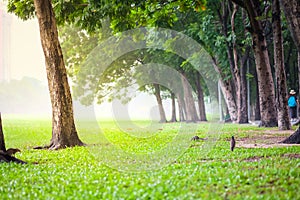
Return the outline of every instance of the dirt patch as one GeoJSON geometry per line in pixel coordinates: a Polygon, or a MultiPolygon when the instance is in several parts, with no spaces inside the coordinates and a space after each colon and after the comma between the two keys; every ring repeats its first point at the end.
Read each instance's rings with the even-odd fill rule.
{"type": "Polygon", "coordinates": [[[286,157],[290,158],[299,159],[300,158],[300,154],[283,154],[282,157],[286,157]]]}
{"type": "Polygon", "coordinates": [[[279,147],[296,146],[300,146],[300,144],[285,144],[279,143],[294,132],[294,130],[287,130],[283,131],[275,130],[265,130],[267,131],[260,132],[258,133],[257,131],[249,132],[247,137],[241,138],[236,137],[236,147],[239,148],[239,147],[246,148],[268,148],[279,147]]]}
{"type": "Polygon", "coordinates": [[[244,161],[249,162],[257,162],[264,158],[263,156],[255,156],[250,158],[244,159],[244,161]]]}
{"type": "MultiPolygon", "coordinates": [[[[255,157],[251,157],[243,160],[243,161],[248,162],[257,162],[263,159],[270,158],[270,156],[265,157],[263,156],[253,156],[255,157]]],[[[283,154],[279,156],[284,157],[295,159],[300,159],[300,154],[283,154]]]]}

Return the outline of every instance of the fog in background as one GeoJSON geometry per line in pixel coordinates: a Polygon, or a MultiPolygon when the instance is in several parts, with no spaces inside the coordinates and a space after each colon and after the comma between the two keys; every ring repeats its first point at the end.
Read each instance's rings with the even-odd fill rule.
{"type": "MultiPolygon", "coordinates": [[[[40,41],[38,24],[36,19],[27,21],[23,21],[11,14],[5,14],[6,19],[9,18],[10,22],[10,26],[4,27],[6,29],[0,30],[6,33],[6,37],[1,39],[6,43],[6,47],[1,49],[5,54],[6,67],[5,76],[8,77],[4,80],[0,80],[0,111],[4,114],[12,114],[30,116],[42,116],[47,118],[51,118],[51,108],[50,99],[47,86],[47,80],[43,53],[40,41]]],[[[158,110],[156,104],[155,96],[150,96],[144,93],[137,93],[136,97],[127,105],[130,118],[141,119],[159,118],[158,110]]],[[[106,103],[94,106],[96,118],[103,118],[107,119],[114,118],[114,116],[111,103],[106,103]]],[[[86,107],[80,106],[76,101],[74,104],[75,116],[82,117],[91,112],[85,112],[86,107]]],[[[166,115],[169,119],[171,111],[169,102],[165,102],[166,115]]],[[[2,11],[5,10],[2,6],[2,11]]]]}

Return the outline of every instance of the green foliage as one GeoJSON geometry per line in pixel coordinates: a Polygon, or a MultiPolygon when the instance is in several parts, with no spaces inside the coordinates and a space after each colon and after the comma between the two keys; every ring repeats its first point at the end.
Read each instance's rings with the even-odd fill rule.
{"type": "Polygon", "coordinates": [[[35,16],[34,13],[35,9],[33,4],[33,0],[8,0],[8,6],[7,4],[8,11],[13,13],[17,16],[23,20],[26,20],[34,17],[35,16]]]}
{"type": "MultiPolygon", "coordinates": [[[[108,167],[103,163],[96,160],[87,147],[76,147],[57,151],[37,150],[31,150],[33,146],[45,144],[50,141],[51,122],[46,120],[25,120],[3,117],[4,131],[7,147],[18,147],[23,151],[15,156],[29,162],[27,165],[0,163],[1,186],[0,184],[1,199],[136,199],[243,199],[297,199],[300,181],[299,176],[300,171],[299,158],[290,158],[283,155],[299,153],[299,146],[290,147],[261,149],[236,148],[232,153],[229,148],[229,138],[234,134],[238,141],[257,135],[262,135],[267,130],[248,125],[236,125],[228,124],[224,125],[221,136],[216,145],[208,155],[203,158],[200,146],[202,142],[191,142],[190,148],[174,162],[160,170],[138,173],[119,172],[108,167]]],[[[169,129],[161,131],[160,139],[143,147],[143,139],[133,141],[136,145],[136,150],[156,149],[168,140],[172,134],[172,127],[176,129],[180,124],[168,124],[169,129]]],[[[102,129],[108,132],[108,136],[117,143],[125,145],[131,140],[127,140],[112,122],[100,122],[102,129]],[[121,137],[116,137],[119,133],[121,137]]],[[[80,137],[89,144],[93,142],[86,133],[90,131],[89,126],[81,126],[79,130],[80,137]]],[[[198,135],[202,134],[207,128],[207,123],[199,124],[198,135]]],[[[147,125],[147,121],[135,122],[141,126],[147,125]]]]}

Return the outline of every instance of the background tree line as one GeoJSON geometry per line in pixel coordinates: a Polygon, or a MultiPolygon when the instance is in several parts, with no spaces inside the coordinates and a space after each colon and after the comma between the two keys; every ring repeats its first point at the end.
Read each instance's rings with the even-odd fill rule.
{"type": "MultiPolygon", "coordinates": [[[[227,108],[225,112],[231,116],[231,120],[240,123],[248,123],[248,109],[254,110],[254,118],[263,120],[261,126],[275,126],[279,123],[280,129],[290,129],[286,104],[287,90],[291,88],[298,89],[298,73],[297,52],[295,44],[289,32],[287,23],[277,1],[253,1],[252,7],[246,7],[242,2],[220,1],[198,2],[194,3],[187,1],[158,1],[157,16],[153,17],[149,12],[155,3],[144,2],[137,5],[133,2],[114,5],[122,7],[122,12],[126,13],[126,19],[116,14],[108,20],[102,20],[100,27],[93,30],[91,35],[81,30],[74,31],[74,27],[61,29],[62,45],[68,59],[67,66],[76,80],[76,73],[72,73],[80,66],[80,59],[84,60],[90,49],[90,46],[85,53],[79,52],[82,58],[78,58],[78,52],[86,48],[84,44],[73,40],[89,41],[96,40],[95,47],[103,39],[117,32],[146,25],[150,25],[168,28],[185,33],[200,43],[210,55],[213,67],[221,77],[219,81],[225,100],[227,108]],[[251,108],[247,108],[247,77],[251,82],[251,108]],[[69,47],[76,42],[80,47],[69,47]]],[[[172,54],[150,52],[153,54],[147,57],[147,61],[140,57],[126,63],[127,67],[134,64],[134,60],[139,60],[144,63],[151,62],[151,56],[158,62],[165,63],[173,67],[186,77],[193,86],[194,98],[198,105],[198,112],[194,110],[192,121],[206,120],[204,109],[203,90],[206,86],[201,81],[201,76],[183,61],[172,54]]],[[[153,84],[151,92],[155,94],[160,109],[161,121],[167,121],[162,106],[160,94],[166,92],[158,86],[153,84]]],[[[184,121],[186,116],[185,107],[179,106],[181,115],[180,119],[184,121]]],[[[107,92],[108,87],[101,87],[107,92]]],[[[182,105],[179,98],[178,105],[182,105]]],[[[109,82],[118,81],[110,79],[109,82]]],[[[128,55],[122,59],[128,59],[128,55]]],[[[92,29],[96,25],[92,24],[92,29]]],[[[124,68],[124,65],[119,67],[124,68]]]]}
{"type": "MultiPolygon", "coordinates": [[[[270,127],[279,125],[279,129],[291,129],[287,109],[287,88],[299,88],[298,84],[292,85],[290,83],[297,83],[299,64],[297,57],[300,48],[299,17],[300,3],[296,0],[291,1],[281,0],[281,8],[277,0],[252,0],[248,1],[232,0],[218,1],[220,0],[204,1],[177,0],[135,1],[92,1],[78,0],[64,1],[34,0],[34,4],[30,1],[9,0],[8,9],[23,19],[28,19],[36,14],[39,20],[41,39],[46,59],[46,63],[53,114],[53,118],[59,121],[53,121],[53,135],[51,145],[56,148],[83,144],[78,139],[72,116],[72,103],[65,74],[65,62],[70,74],[76,83],[80,78],[77,73],[79,65],[92,48],[91,43],[85,47],[84,42],[90,40],[94,40],[96,45],[109,35],[122,32],[134,28],[145,26],[169,28],[183,33],[198,41],[209,54],[211,66],[219,75],[219,81],[231,120],[240,123],[247,123],[249,119],[247,115],[247,100],[246,79],[251,77],[251,84],[255,93],[251,92],[252,98],[256,99],[255,109],[257,114],[256,118],[260,117],[262,126],[270,127]],[[56,23],[65,29],[67,24],[80,28],[75,33],[61,31],[61,38],[65,51],[65,61],[64,61],[57,36],[56,23]],[[56,141],[64,128],[65,142],[56,141]],[[78,35],[80,43],[68,43],[75,38],[71,34],[78,35]],[[286,73],[289,79],[287,86],[286,73]],[[247,66],[249,66],[249,73],[247,73],[247,66]],[[71,44],[72,48],[67,47],[71,44]]],[[[109,91],[108,83],[127,80],[123,74],[139,61],[143,63],[150,60],[157,53],[161,55],[162,63],[170,63],[184,78],[182,82],[184,87],[184,79],[188,80],[194,88],[193,93],[188,90],[184,93],[184,98],[177,98],[182,120],[194,121],[206,120],[203,99],[205,95],[214,95],[205,93],[207,86],[201,81],[204,77],[199,76],[196,71],[191,69],[188,63],[167,52],[148,52],[149,57],[139,51],[133,53],[129,56],[113,63],[111,70],[103,75],[100,83],[97,82],[97,90],[89,97],[95,97],[100,101],[106,96],[103,92],[109,91]],[[198,100],[199,113],[196,112],[194,97],[198,100]]],[[[152,84],[148,90],[154,93],[160,106],[161,92],[167,90],[159,85],[152,84]]],[[[165,121],[163,109],[160,109],[161,121],[165,121]]],[[[89,98],[85,99],[89,103],[89,98]]]]}

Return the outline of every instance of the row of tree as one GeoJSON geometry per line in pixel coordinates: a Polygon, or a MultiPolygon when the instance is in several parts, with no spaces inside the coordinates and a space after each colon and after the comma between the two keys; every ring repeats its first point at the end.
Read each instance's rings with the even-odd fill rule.
{"type": "MultiPolygon", "coordinates": [[[[289,129],[290,125],[287,113],[287,88],[285,79],[283,41],[282,22],[286,22],[298,51],[300,46],[299,17],[300,3],[296,0],[281,0],[281,5],[285,14],[286,21],[281,21],[281,14],[278,0],[269,1],[251,0],[247,1],[235,0],[212,0],[206,3],[202,1],[181,0],[129,1],[124,2],[103,0],[99,1],[73,0],[67,1],[45,0],[34,0],[34,6],[30,0],[21,1],[15,0],[9,0],[8,9],[23,19],[28,19],[36,14],[40,27],[41,40],[45,56],[48,80],[53,113],[53,125],[52,138],[50,147],[54,149],[83,144],[78,138],[74,123],[71,96],[66,73],[65,63],[58,38],[56,22],[60,25],[72,24],[84,31],[78,31],[88,40],[99,41],[99,32],[108,23],[112,34],[143,26],[157,26],[172,29],[187,34],[200,43],[209,55],[212,65],[219,75],[219,80],[231,119],[240,123],[247,123],[246,74],[246,67],[248,62],[252,67],[254,58],[256,71],[258,96],[262,126],[274,126],[279,125],[280,129],[289,129]],[[276,85],[273,80],[271,63],[274,63],[276,85]],[[273,55],[269,49],[273,49],[273,55]]],[[[181,58],[174,58],[171,47],[168,52],[152,51],[145,54],[141,51],[136,51],[124,58],[112,63],[112,67],[104,72],[101,79],[93,79],[93,70],[86,76],[88,80],[81,77],[78,63],[87,58],[80,51],[71,53],[71,57],[65,56],[69,71],[76,81],[82,86],[90,86],[92,93],[84,100],[88,102],[93,98],[103,99],[103,92],[109,91],[109,83],[121,80],[132,66],[152,60],[151,57],[160,54],[164,63],[172,66],[196,88],[199,105],[208,86],[200,81],[207,78],[205,73],[199,74],[181,58]]],[[[184,117],[188,120],[194,121],[199,119],[195,111],[193,97],[188,89],[184,98],[185,110],[183,106],[181,110],[186,112],[184,117]]],[[[162,89],[161,85],[152,84],[154,94],[159,94],[162,89]]],[[[177,96],[178,103],[183,105],[182,98],[177,96]]],[[[91,44],[82,49],[85,50],[92,49],[91,44]]],[[[167,41],[167,45],[177,44],[173,41],[167,41]]],[[[101,31],[101,38],[105,38],[105,32],[101,31]]],[[[77,96],[83,96],[79,88],[77,96]]],[[[199,106],[200,111],[206,110],[199,106]]],[[[62,41],[67,41],[62,37],[62,41]]],[[[159,95],[156,95],[159,101],[159,95]]]]}
{"type": "MultiPolygon", "coordinates": [[[[119,32],[145,25],[151,25],[168,28],[182,32],[200,43],[207,52],[211,60],[212,65],[219,76],[219,81],[231,120],[240,123],[248,123],[247,90],[246,79],[251,78],[247,72],[247,66],[252,74],[252,82],[257,86],[252,90],[255,92],[252,98],[256,98],[256,119],[261,119],[261,125],[269,127],[278,125],[280,129],[290,129],[290,125],[287,107],[287,93],[286,68],[290,76],[298,75],[292,69],[299,64],[295,62],[297,55],[297,51],[291,51],[294,46],[287,27],[291,26],[289,21],[284,19],[280,8],[279,1],[253,1],[249,2],[235,1],[222,1],[214,0],[206,3],[185,1],[159,1],[154,3],[146,2],[137,4],[133,2],[114,5],[110,3],[111,7],[120,6],[127,19],[117,14],[112,15],[110,20],[101,21],[101,28],[97,28],[92,22],[89,26],[93,29],[91,34],[70,27],[62,29],[62,43],[64,51],[67,56],[67,66],[76,81],[80,75],[81,62],[85,60],[91,49],[102,42],[107,36],[111,36],[115,32],[119,32]],[[153,11],[158,14],[151,16],[150,10],[155,4],[159,6],[153,11]],[[71,51],[70,45],[79,44],[71,51]],[[288,66],[284,67],[285,63],[293,63],[288,66]],[[112,29],[106,26],[111,24],[112,29]],[[285,60],[283,55],[287,55],[285,60]],[[86,41],[82,43],[77,41],[86,41]],[[77,55],[80,50],[80,56],[77,55]],[[198,8],[202,6],[202,10],[198,8]]],[[[206,120],[203,97],[207,95],[214,96],[214,94],[209,94],[204,81],[211,72],[205,68],[209,72],[200,74],[198,70],[186,64],[185,60],[178,58],[172,54],[163,52],[146,52],[142,51],[132,56],[127,55],[119,59],[114,69],[118,68],[122,70],[112,70],[103,77],[98,80],[91,80],[103,85],[96,90],[94,97],[101,99],[109,94],[109,90],[114,89],[110,83],[121,81],[117,78],[122,74],[122,78],[128,80],[130,76],[125,76],[124,68],[130,69],[137,59],[142,63],[154,61],[172,66],[184,76],[192,86],[198,101],[199,113],[195,113],[196,111],[188,96],[182,99],[187,101],[180,102],[181,98],[177,98],[181,120],[188,118],[193,121],[206,120]],[[97,95],[98,91],[105,91],[105,95],[97,95]],[[185,111],[193,110],[190,114],[185,111]]],[[[150,90],[156,97],[160,110],[161,121],[167,121],[162,106],[160,93],[166,90],[162,86],[153,84],[150,90]]],[[[163,96],[173,97],[172,94],[163,96]]],[[[289,87],[299,87],[291,85],[289,87]]]]}

